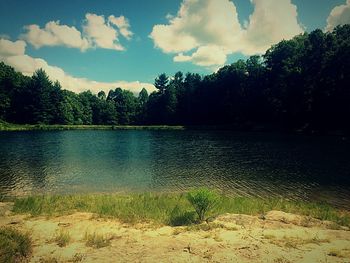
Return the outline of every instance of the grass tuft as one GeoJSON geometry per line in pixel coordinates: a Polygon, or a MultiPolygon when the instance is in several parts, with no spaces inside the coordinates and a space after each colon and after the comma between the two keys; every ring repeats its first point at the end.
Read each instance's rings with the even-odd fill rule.
{"type": "Polygon", "coordinates": [[[219,197],[216,192],[206,188],[199,188],[188,193],[187,196],[188,201],[189,201],[195,210],[198,216],[199,222],[200,222],[204,221],[207,214],[218,204],[219,198],[219,197]]]}
{"type": "Polygon", "coordinates": [[[24,234],[15,229],[7,227],[0,227],[0,262],[5,262],[9,263],[16,262],[20,262],[24,261],[29,258],[32,252],[32,245],[31,240],[28,234],[24,234]]]}
{"type": "MultiPolygon", "coordinates": [[[[16,199],[14,203],[13,212],[18,213],[29,213],[34,216],[44,215],[47,216],[55,216],[65,214],[70,214],[76,212],[90,212],[102,217],[116,218],[125,223],[152,223],[176,226],[183,225],[190,225],[196,222],[196,212],[190,202],[188,201],[186,193],[169,194],[169,193],[158,194],[150,193],[145,193],[141,194],[117,195],[116,194],[74,195],[63,195],[57,196],[53,195],[37,196],[33,196],[16,199]]],[[[244,197],[231,197],[218,195],[215,207],[207,211],[206,218],[214,217],[221,214],[228,213],[255,215],[266,214],[267,211],[275,210],[302,215],[315,218],[322,220],[329,220],[341,226],[350,226],[350,216],[349,212],[340,211],[326,204],[320,203],[313,203],[298,201],[291,201],[280,199],[264,199],[244,197]]]]}
{"type": "Polygon", "coordinates": [[[111,238],[109,238],[106,236],[101,234],[97,234],[96,232],[92,233],[85,233],[85,237],[84,237],[87,246],[95,248],[100,248],[109,246],[111,238]]]}
{"type": "Polygon", "coordinates": [[[58,263],[61,261],[57,258],[52,256],[44,256],[46,257],[42,257],[39,259],[39,263],[58,263]]]}
{"type": "Polygon", "coordinates": [[[69,232],[62,230],[61,230],[55,235],[54,240],[57,244],[60,247],[64,247],[68,245],[71,239],[71,237],[69,233],[69,232]]]}

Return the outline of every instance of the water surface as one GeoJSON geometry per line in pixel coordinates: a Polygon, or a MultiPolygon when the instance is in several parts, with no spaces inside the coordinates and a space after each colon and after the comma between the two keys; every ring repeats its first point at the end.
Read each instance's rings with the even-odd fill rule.
{"type": "Polygon", "coordinates": [[[283,197],[292,199],[313,200],[324,200],[338,206],[350,209],[350,142],[340,137],[316,137],[259,133],[241,133],[225,131],[85,131],[39,131],[17,132],[0,132],[0,194],[7,196],[19,196],[42,193],[87,193],[143,191],[182,191],[193,187],[204,186],[214,187],[228,194],[237,195],[267,197],[283,197]]]}

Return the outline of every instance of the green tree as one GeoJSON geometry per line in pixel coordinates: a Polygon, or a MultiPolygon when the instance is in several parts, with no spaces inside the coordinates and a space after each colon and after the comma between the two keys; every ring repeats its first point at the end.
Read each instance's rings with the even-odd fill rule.
{"type": "Polygon", "coordinates": [[[104,91],[100,91],[97,96],[98,96],[98,98],[102,100],[106,100],[106,95],[104,91]]]}
{"type": "Polygon", "coordinates": [[[160,74],[155,80],[154,86],[158,89],[161,94],[164,94],[166,89],[168,85],[169,80],[168,76],[164,73],[160,74]]]}
{"type": "Polygon", "coordinates": [[[59,105],[61,98],[61,86],[57,83],[53,84],[44,70],[38,69],[33,75],[30,81],[27,85],[21,96],[24,96],[23,105],[23,111],[26,122],[31,123],[53,124],[58,119],[56,112],[59,105]]]}
{"type": "Polygon", "coordinates": [[[115,106],[118,117],[118,121],[120,125],[121,124],[126,125],[135,123],[137,115],[138,101],[138,99],[134,96],[132,92],[125,90],[120,89],[122,88],[117,88],[113,91],[110,91],[108,97],[107,96],[107,101],[113,101],[115,106]]]}
{"type": "Polygon", "coordinates": [[[217,204],[219,200],[219,196],[215,192],[210,190],[206,188],[201,188],[196,190],[192,191],[187,194],[187,198],[188,200],[194,208],[198,216],[200,222],[204,221],[207,213],[214,208],[217,204]]]}
{"type": "Polygon", "coordinates": [[[0,119],[5,120],[11,119],[14,112],[12,112],[12,106],[16,93],[21,89],[21,85],[23,85],[25,77],[21,74],[16,72],[12,67],[6,65],[2,62],[0,62],[0,119]]]}
{"type": "Polygon", "coordinates": [[[147,104],[149,97],[147,90],[144,88],[143,87],[139,94],[138,99],[141,105],[143,106],[147,104]]]}

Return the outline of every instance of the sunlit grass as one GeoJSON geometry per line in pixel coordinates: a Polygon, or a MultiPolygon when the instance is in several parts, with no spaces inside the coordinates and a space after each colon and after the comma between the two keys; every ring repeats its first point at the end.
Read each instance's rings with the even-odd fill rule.
{"type": "Polygon", "coordinates": [[[54,242],[56,242],[58,246],[63,247],[67,246],[71,240],[71,236],[70,236],[69,232],[62,230],[61,230],[55,235],[54,240],[54,242]]]}
{"type": "Polygon", "coordinates": [[[12,263],[13,262],[24,262],[30,255],[32,251],[32,247],[31,240],[28,234],[22,233],[15,229],[8,227],[0,227],[0,262],[12,263]]]}
{"type": "Polygon", "coordinates": [[[109,238],[106,236],[95,232],[93,233],[85,233],[85,237],[84,238],[86,242],[86,246],[92,247],[95,248],[100,248],[105,247],[110,245],[110,238],[109,238]]]}
{"type": "MultiPolygon", "coordinates": [[[[108,194],[104,195],[100,194],[90,195],[59,195],[33,196],[17,199],[15,201],[13,209],[14,213],[29,213],[34,216],[42,215],[51,216],[73,213],[77,211],[82,212],[90,212],[102,217],[109,217],[116,218],[127,223],[148,222],[171,225],[188,225],[194,223],[197,219],[193,208],[186,197],[186,193],[171,194],[165,193],[161,194],[147,193],[142,194],[132,194],[126,195],[108,194]]],[[[332,221],[340,225],[350,226],[350,218],[349,213],[345,213],[326,204],[297,201],[290,201],[282,199],[265,199],[242,197],[229,197],[221,195],[215,207],[208,212],[208,217],[211,217],[226,213],[244,214],[251,215],[260,215],[272,210],[278,210],[286,212],[308,216],[319,219],[332,221]]]]}

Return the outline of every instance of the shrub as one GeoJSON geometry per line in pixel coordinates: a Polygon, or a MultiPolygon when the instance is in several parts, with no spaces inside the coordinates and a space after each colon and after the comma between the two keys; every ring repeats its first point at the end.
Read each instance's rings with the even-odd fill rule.
{"type": "Polygon", "coordinates": [[[69,232],[67,232],[62,230],[58,232],[55,237],[54,240],[60,248],[61,247],[65,247],[70,242],[71,238],[69,232]]]}
{"type": "Polygon", "coordinates": [[[23,261],[31,255],[32,249],[31,240],[28,234],[22,234],[17,230],[12,228],[6,227],[2,227],[0,230],[0,262],[5,262],[9,263],[14,262],[19,262],[23,261]]]}
{"type": "Polygon", "coordinates": [[[206,188],[202,188],[192,191],[187,194],[187,198],[188,200],[194,208],[198,216],[200,222],[204,221],[205,219],[206,214],[217,205],[219,198],[218,194],[217,193],[206,188]]]}
{"type": "Polygon", "coordinates": [[[171,211],[169,220],[169,224],[172,226],[180,226],[193,224],[195,221],[195,212],[191,211],[183,211],[182,208],[181,210],[177,204],[174,209],[171,211]]]}
{"type": "Polygon", "coordinates": [[[105,247],[110,245],[110,238],[107,238],[106,236],[99,234],[95,233],[90,234],[86,233],[85,234],[86,245],[95,248],[100,248],[105,247]]]}

